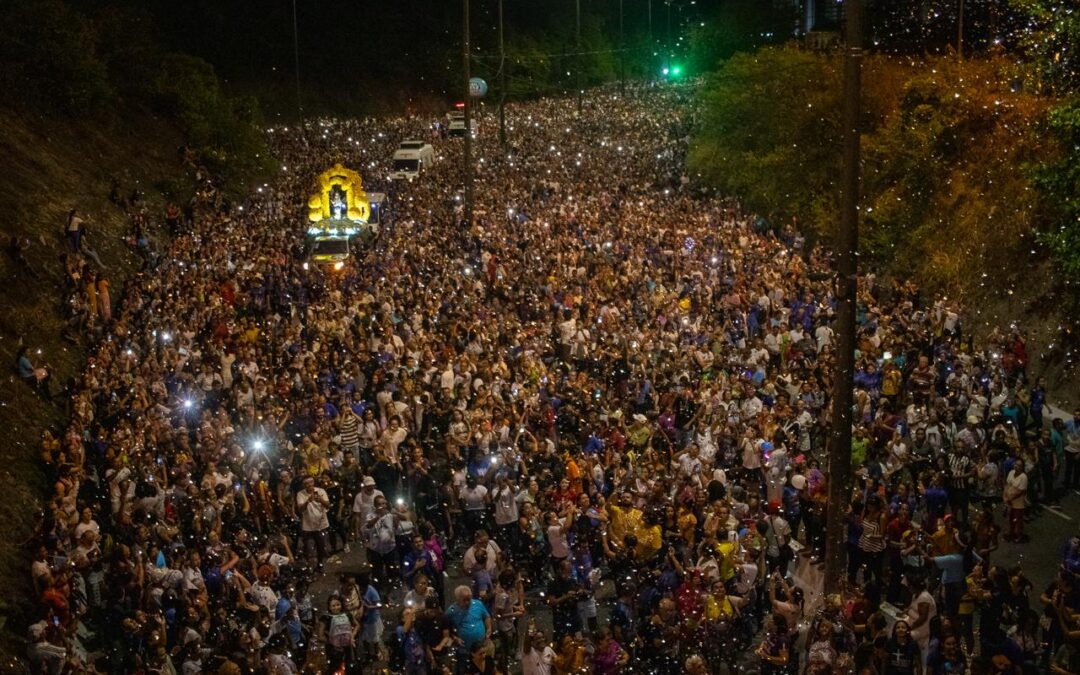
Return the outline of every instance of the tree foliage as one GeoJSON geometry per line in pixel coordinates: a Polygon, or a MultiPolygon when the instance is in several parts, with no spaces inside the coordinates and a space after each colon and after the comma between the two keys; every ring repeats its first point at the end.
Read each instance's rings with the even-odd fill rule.
{"type": "Polygon", "coordinates": [[[113,91],[105,66],[96,56],[97,35],[93,24],[89,19],[60,0],[13,0],[0,5],[0,79],[8,100],[25,101],[41,108],[73,114],[95,113],[104,108],[111,98],[113,91]]]}
{"type": "Polygon", "coordinates": [[[257,103],[251,98],[230,98],[222,93],[218,79],[212,66],[199,58],[184,54],[167,54],[161,59],[154,88],[156,100],[162,108],[173,112],[192,145],[209,166],[226,176],[241,179],[248,176],[257,176],[270,170],[269,156],[265,148],[262,136],[257,126],[257,103]]]}
{"type": "Polygon", "coordinates": [[[737,54],[710,78],[704,94],[705,112],[701,128],[689,156],[690,166],[725,193],[741,196],[748,208],[769,218],[815,220],[825,204],[835,201],[839,157],[835,151],[839,138],[839,69],[836,61],[789,47],[737,54]]]}
{"type": "MultiPolygon", "coordinates": [[[[979,270],[1005,265],[1022,246],[1028,248],[1039,208],[1031,179],[1017,168],[1053,152],[1053,145],[1037,133],[1048,103],[1044,98],[1010,88],[1012,63],[1002,57],[956,63],[955,59],[937,58],[915,62],[876,55],[867,59],[864,72],[861,252],[901,274],[916,274],[932,284],[963,290],[980,284],[979,270]]],[[[748,208],[778,221],[794,218],[813,235],[830,238],[839,214],[841,61],[837,56],[810,53],[791,48],[772,48],[733,57],[709,81],[704,91],[704,119],[690,154],[691,167],[723,191],[741,197],[748,208]]]]}
{"type": "Polygon", "coordinates": [[[1041,130],[1058,143],[1058,152],[1032,162],[1028,168],[1045,206],[1045,218],[1039,223],[1038,238],[1055,253],[1064,271],[1074,278],[1080,279],[1080,50],[1080,14],[1074,2],[1062,0],[1012,0],[1015,7],[1025,15],[1027,21],[1020,42],[1026,53],[1026,68],[1032,86],[1057,99],[1041,130]]]}
{"type": "Polygon", "coordinates": [[[791,3],[763,2],[759,0],[731,0],[719,4],[715,11],[691,30],[689,58],[691,71],[695,73],[708,73],[719,67],[721,62],[740,52],[749,52],[766,45],[782,43],[793,36],[797,21],[795,10],[796,5],[791,3]]]}
{"type": "Polygon", "coordinates": [[[94,15],[82,12],[64,0],[14,0],[0,9],[0,81],[8,94],[6,102],[39,114],[89,118],[108,115],[111,108],[122,101],[154,105],[183,130],[190,144],[212,168],[232,179],[231,188],[244,189],[244,180],[256,177],[266,169],[269,157],[258,129],[258,108],[253,99],[230,98],[223,90],[211,64],[188,54],[164,53],[154,38],[156,27],[152,16],[138,6],[102,5],[94,15]]]}

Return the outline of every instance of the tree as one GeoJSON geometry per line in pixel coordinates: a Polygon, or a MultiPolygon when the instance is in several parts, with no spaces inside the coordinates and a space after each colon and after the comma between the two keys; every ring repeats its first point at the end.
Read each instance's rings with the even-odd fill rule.
{"type": "Polygon", "coordinates": [[[21,101],[44,110],[74,114],[85,114],[100,111],[112,97],[113,89],[108,80],[106,67],[96,56],[97,37],[93,24],[86,16],[59,0],[14,0],[0,9],[0,81],[9,100],[21,101]]]}
{"type": "MultiPolygon", "coordinates": [[[[1015,261],[1028,258],[1039,207],[1031,178],[1016,168],[1053,154],[1053,144],[1037,131],[1050,101],[1033,93],[1014,91],[1009,85],[1012,64],[1006,57],[959,62],[946,56],[915,62],[874,55],[867,59],[864,91],[861,254],[892,273],[915,276],[927,285],[960,293],[980,286],[984,269],[1003,270],[1000,279],[1019,269],[1015,261]]],[[[749,210],[776,221],[795,219],[808,236],[831,239],[838,209],[838,178],[841,162],[838,58],[786,48],[767,48],[752,54],[737,54],[724,64],[705,86],[703,121],[689,153],[692,168],[727,195],[738,196],[749,210]]],[[[1054,179],[1075,185],[1075,174],[1053,174],[1054,179]]],[[[1080,133],[1079,117],[1060,120],[1072,124],[1073,133],[1080,133]]]]}
{"type": "Polygon", "coordinates": [[[1073,278],[1080,279],[1080,55],[1076,52],[1080,41],[1080,14],[1073,3],[1065,0],[1013,0],[1014,7],[1027,17],[1027,25],[1019,41],[1027,57],[1027,68],[1033,87],[1057,98],[1056,104],[1047,117],[1043,130],[1058,143],[1058,151],[1048,158],[1033,163],[1028,167],[1042,198],[1046,216],[1039,225],[1039,239],[1054,252],[1063,270],[1073,278]]]}
{"type": "Polygon", "coordinates": [[[229,178],[226,182],[230,190],[242,193],[246,191],[245,181],[266,173],[271,165],[269,153],[257,124],[257,102],[251,98],[232,99],[222,93],[218,79],[211,65],[199,58],[184,54],[167,54],[161,61],[156,87],[157,99],[163,108],[174,112],[191,145],[211,168],[229,178]]]}
{"type": "Polygon", "coordinates": [[[835,180],[840,169],[839,120],[840,65],[837,59],[788,48],[769,48],[753,53],[737,53],[710,76],[703,94],[704,111],[701,128],[691,147],[688,159],[691,169],[725,193],[741,197],[747,209],[765,216],[786,220],[796,216],[810,227],[829,228],[840,192],[835,180]]]}
{"type": "Polygon", "coordinates": [[[721,62],[740,52],[749,52],[766,45],[782,43],[794,36],[797,20],[795,4],[786,2],[771,2],[764,0],[730,0],[720,4],[719,8],[703,22],[691,29],[689,40],[689,64],[692,72],[701,74],[711,72],[720,66],[721,62]]]}

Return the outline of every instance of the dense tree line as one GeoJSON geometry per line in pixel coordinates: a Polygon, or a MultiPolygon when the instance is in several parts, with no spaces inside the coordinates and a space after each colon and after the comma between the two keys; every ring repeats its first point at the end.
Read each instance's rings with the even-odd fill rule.
{"type": "MultiPolygon", "coordinates": [[[[1053,0],[1013,0],[1011,21],[1024,20],[1025,30],[1011,34],[1009,47],[991,44],[962,62],[953,54],[896,56],[877,51],[867,58],[863,92],[862,252],[904,274],[916,274],[933,284],[964,289],[984,285],[982,270],[1013,270],[1017,254],[1052,255],[1060,270],[1080,279],[1080,72],[1073,47],[1080,42],[1080,14],[1053,0]]],[[[690,156],[693,170],[720,189],[743,199],[748,206],[778,224],[795,220],[814,236],[830,237],[839,205],[841,59],[837,53],[816,53],[790,46],[741,52],[721,61],[704,89],[704,117],[690,156]]]]}
{"type": "Polygon", "coordinates": [[[58,121],[62,118],[92,119],[124,116],[134,107],[149,108],[176,123],[203,163],[240,188],[244,181],[230,181],[230,177],[251,178],[268,169],[270,158],[258,128],[258,105],[253,98],[227,94],[211,63],[185,53],[168,49],[159,39],[160,25],[152,14],[133,6],[103,5],[92,11],[61,0],[13,0],[0,6],[0,84],[6,93],[5,102],[27,114],[58,121]]]}

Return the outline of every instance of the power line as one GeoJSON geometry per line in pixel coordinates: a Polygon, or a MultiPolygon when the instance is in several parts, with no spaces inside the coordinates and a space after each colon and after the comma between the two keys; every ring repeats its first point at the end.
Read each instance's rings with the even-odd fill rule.
{"type": "MultiPolygon", "coordinates": [[[[638,48],[614,49],[585,51],[556,53],[533,55],[524,58],[527,60],[534,60],[546,58],[555,58],[571,56],[577,56],[612,53],[643,51],[649,51],[649,47],[642,47],[638,48]]],[[[499,55],[474,54],[471,58],[474,60],[496,60],[500,58],[499,55]]],[[[524,57],[514,56],[508,53],[506,58],[513,58],[519,60],[524,57]]]]}

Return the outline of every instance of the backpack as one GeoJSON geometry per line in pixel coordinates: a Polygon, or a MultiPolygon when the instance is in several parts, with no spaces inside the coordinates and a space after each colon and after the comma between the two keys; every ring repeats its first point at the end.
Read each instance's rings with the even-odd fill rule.
{"type": "Polygon", "coordinates": [[[349,615],[343,613],[330,616],[327,642],[332,646],[339,649],[345,649],[353,645],[352,626],[349,615]]]}

